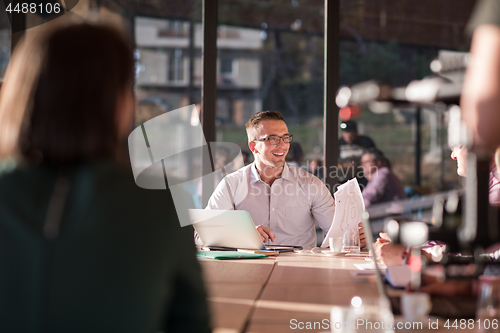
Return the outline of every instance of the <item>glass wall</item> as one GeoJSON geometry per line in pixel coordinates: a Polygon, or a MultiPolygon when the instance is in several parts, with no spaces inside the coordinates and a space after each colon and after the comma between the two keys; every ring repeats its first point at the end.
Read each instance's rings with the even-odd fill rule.
{"type": "Polygon", "coordinates": [[[295,136],[287,157],[289,162],[307,169],[310,160],[323,158],[323,85],[324,63],[324,1],[280,1],[258,2],[220,0],[219,4],[217,105],[217,140],[233,142],[239,145],[243,151],[249,152],[244,125],[254,113],[264,110],[276,110],[281,112],[285,118],[290,133],[295,136]]]}
{"type": "MultiPolygon", "coordinates": [[[[142,125],[149,120],[185,106],[195,105],[183,119],[178,119],[178,123],[167,133],[148,133],[148,137],[164,138],[162,144],[168,150],[180,153],[188,151],[190,148],[201,145],[204,141],[201,135],[200,114],[202,70],[201,54],[202,47],[201,4],[191,3],[169,3],[168,8],[164,3],[145,10],[136,4],[132,13],[134,39],[136,44],[135,56],[136,60],[136,126],[142,125]]],[[[194,153],[184,153],[164,161],[169,174],[184,181],[184,189],[188,191],[197,208],[201,208],[200,200],[202,186],[201,181],[192,181],[201,176],[201,150],[194,153]]],[[[153,127],[148,130],[165,131],[163,126],[153,127]]]]}
{"type": "MultiPolygon", "coordinates": [[[[201,176],[201,150],[196,154],[178,154],[202,145],[204,140],[202,136],[200,121],[202,28],[201,23],[201,2],[167,1],[153,2],[148,5],[138,1],[88,0],[80,0],[76,2],[66,2],[74,4],[70,12],[58,18],[42,17],[27,15],[27,21],[32,28],[26,30],[25,34],[27,38],[36,38],[36,34],[51,25],[67,19],[77,22],[85,20],[101,22],[112,25],[124,31],[134,45],[136,114],[134,128],[139,128],[144,131],[149,153],[140,156],[139,160],[134,162],[145,168],[151,165],[152,151],[159,151],[177,155],[171,158],[165,157],[163,162],[169,176],[176,177],[175,181],[188,180],[201,176]],[[190,105],[196,105],[175,118],[175,126],[164,126],[165,115],[169,112],[190,105]]],[[[185,188],[191,195],[195,202],[199,202],[199,190],[196,183],[186,184],[185,188]]]]}
{"type": "Polygon", "coordinates": [[[136,75],[136,95],[138,104],[137,115],[137,122],[141,123],[162,113],[192,104],[199,104],[201,100],[201,57],[202,35],[201,23],[192,20],[166,19],[143,16],[134,16],[134,35],[137,48],[135,54],[137,62],[136,75]]]}
{"type": "MultiPolygon", "coordinates": [[[[469,47],[464,32],[465,25],[474,5],[474,1],[464,0],[417,1],[367,0],[345,0],[341,2],[340,45],[340,84],[349,86],[367,80],[375,80],[394,86],[404,86],[413,80],[419,80],[432,74],[429,66],[431,61],[437,57],[439,50],[466,51],[469,47]]],[[[450,189],[460,185],[460,180],[456,173],[456,162],[450,158],[451,151],[447,145],[446,137],[447,112],[437,112],[431,108],[421,108],[421,148],[422,152],[420,184],[417,184],[416,167],[416,107],[409,105],[398,105],[385,114],[376,114],[366,107],[362,107],[358,115],[340,114],[341,118],[355,120],[358,124],[359,132],[372,138],[377,146],[390,160],[393,170],[406,186],[411,188],[411,193],[425,194],[450,189]]]]}
{"type": "MultiPolygon", "coordinates": [[[[256,112],[263,110],[279,110],[284,116],[295,141],[288,155],[288,161],[313,172],[322,162],[323,154],[324,25],[325,21],[324,1],[312,0],[249,1],[241,0],[219,0],[217,44],[218,51],[217,64],[216,141],[233,143],[249,153],[244,124],[256,112]]],[[[429,66],[440,50],[464,51],[469,47],[463,31],[474,4],[471,0],[423,0],[418,2],[406,0],[341,0],[340,4],[339,75],[340,85],[350,85],[367,80],[377,80],[393,86],[405,86],[412,80],[421,79],[432,74],[429,66]]],[[[191,126],[198,126],[201,97],[202,1],[176,1],[145,3],[131,0],[99,1],[80,0],[73,13],[85,18],[97,13],[106,20],[124,23],[135,43],[136,70],[137,126],[169,111],[188,105],[197,105],[188,119],[191,126]]],[[[416,106],[398,105],[383,114],[376,113],[364,106],[355,112],[340,113],[340,119],[357,121],[359,134],[369,136],[390,161],[393,170],[408,188],[408,193],[426,194],[461,186],[446,140],[447,113],[421,108],[421,126],[417,127],[416,106]],[[416,166],[416,151],[422,151],[420,174],[416,166]],[[421,135],[420,149],[416,144],[419,131],[421,135]]],[[[7,28],[4,35],[0,29],[0,72],[8,59],[9,32],[7,28]]],[[[202,162],[190,161],[185,169],[188,174],[202,162]]],[[[191,133],[188,127],[178,129],[179,133],[191,133]]],[[[199,189],[190,189],[194,197],[199,189]]],[[[360,170],[359,160],[354,165],[360,170]]],[[[350,177],[340,177],[343,182],[350,177]]]]}

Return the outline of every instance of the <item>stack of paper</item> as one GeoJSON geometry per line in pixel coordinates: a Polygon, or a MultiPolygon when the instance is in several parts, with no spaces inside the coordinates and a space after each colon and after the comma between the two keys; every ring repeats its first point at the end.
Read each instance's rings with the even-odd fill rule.
{"type": "Polygon", "coordinates": [[[362,214],[365,208],[363,199],[357,179],[354,178],[339,186],[334,194],[335,202],[335,212],[332,225],[325,238],[321,246],[322,247],[329,247],[329,237],[342,237],[348,228],[357,228],[358,223],[362,222],[362,214]]]}

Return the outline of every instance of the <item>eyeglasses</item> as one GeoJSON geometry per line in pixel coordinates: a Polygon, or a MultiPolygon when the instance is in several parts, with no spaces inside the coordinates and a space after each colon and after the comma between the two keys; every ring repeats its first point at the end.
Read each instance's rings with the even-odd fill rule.
{"type": "Polygon", "coordinates": [[[271,145],[278,145],[280,142],[282,138],[283,142],[284,143],[291,143],[293,139],[293,135],[285,135],[281,137],[276,135],[272,135],[266,138],[256,139],[252,141],[264,141],[268,140],[271,145]]]}

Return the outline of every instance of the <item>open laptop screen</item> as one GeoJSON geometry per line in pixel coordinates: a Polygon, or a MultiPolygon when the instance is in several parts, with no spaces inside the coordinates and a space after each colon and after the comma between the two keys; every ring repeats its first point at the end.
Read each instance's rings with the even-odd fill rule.
{"type": "Polygon", "coordinates": [[[190,209],[189,212],[190,219],[204,246],[212,246],[247,249],[253,249],[257,250],[264,249],[264,245],[249,213],[243,210],[218,210],[190,209]]]}

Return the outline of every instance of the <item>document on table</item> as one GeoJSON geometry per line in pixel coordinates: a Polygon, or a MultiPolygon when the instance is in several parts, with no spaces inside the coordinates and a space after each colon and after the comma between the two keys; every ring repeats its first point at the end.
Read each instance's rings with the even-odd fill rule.
{"type": "MultiPolygon", "coordinates": [[[[368,263],[366,264],[354,264],[354,266],[360,270],[375,270],[375,264],[373,263],[368,263]]],[[[378,265],[379,270],[383,271],[387,269],[387,266],[378,264],[380,265],[378,265]]]]}
{"type": "Polygon", "coordinates": [[[357,179],[354,178],[339,186],[334,194],[335,202],[335,211],[332,225],[327,234],[321,246],[322,247],[329,247],[329,237],[342,237],[348,228],[357,228],[358,223],[362,222],[362,214],[365,208],[361,192],[357,179]]]}

